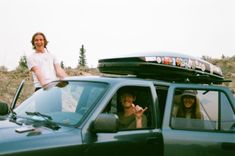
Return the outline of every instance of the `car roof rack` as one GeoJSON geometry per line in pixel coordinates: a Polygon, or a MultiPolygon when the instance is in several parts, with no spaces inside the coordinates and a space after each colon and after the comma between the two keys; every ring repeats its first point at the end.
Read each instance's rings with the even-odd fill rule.
{"type": "Polygon", "coordinates": [[[222,72],[220,68],[204,60],[190,56],[180,54],[176,53],[156,53],[149,54],[142,54],[125,57],[112,58],[102,59],[99,60],[98,68],[101,73],[124,75],[130,74],[142,78],[148,78],[174,82],[187,82],[193,83],[216,84],[220,84],[224,82],[230,82],[230,80],[224,80],[222,72]]]}

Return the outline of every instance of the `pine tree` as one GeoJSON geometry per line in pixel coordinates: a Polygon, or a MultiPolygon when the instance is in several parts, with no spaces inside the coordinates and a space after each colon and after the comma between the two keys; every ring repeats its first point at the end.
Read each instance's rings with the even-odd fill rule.
{"type": "Polygon", "coordinates": [[[3,66],[0,66],[0,71],[8,71],[7,67],[3,66]]]}
{"type": "Polygon", "coordinates": [[[25,55],[23,56],[21,56],[19,63],[19,68],[23,69],[27,69],[28,68],[27,64],[27,60],[25,55]]]}
{"type": "Polygon", "coordinates": [[[222,53],[221,59],[225,59],[225,55],[223,54],[222,53]]]}
{"type": "Polygon", "coordinates": [[[85,53],[86,51],[84,47],[84,45],[82,45],[82,47],[80,49],[79,64],[78,66],[81,67],[86,67],[86,57],[85,53]]]}
{"type": "Polygon", "coordinates": [[[63,70],[64,68],[64,64],[62,60],[60,64],[60,65],[63,70]]]}

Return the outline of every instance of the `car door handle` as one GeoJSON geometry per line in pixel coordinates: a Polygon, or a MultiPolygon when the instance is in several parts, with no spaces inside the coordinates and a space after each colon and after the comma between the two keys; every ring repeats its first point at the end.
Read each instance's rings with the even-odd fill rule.
{"type": "Polygon", "coordinates": [[[235,150],[235,143],[225,142],[224,142],[222,144],[221,143],[222,149],[227,150],[235,150]]]}

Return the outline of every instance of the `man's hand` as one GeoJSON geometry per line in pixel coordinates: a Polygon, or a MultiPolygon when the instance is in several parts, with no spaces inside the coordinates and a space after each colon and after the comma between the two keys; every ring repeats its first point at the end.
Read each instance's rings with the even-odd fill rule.
{"type": "Polygon", "coordinates": [[[145,107],[144,110],[141,106],[132,104],[133,110],[134,108],[134,113],[137,119],[142,118],[143,113],[149,108],[145,107]]]}

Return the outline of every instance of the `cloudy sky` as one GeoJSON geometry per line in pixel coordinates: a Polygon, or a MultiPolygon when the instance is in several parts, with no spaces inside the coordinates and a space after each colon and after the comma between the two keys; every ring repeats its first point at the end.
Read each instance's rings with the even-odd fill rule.
{"type": "Polygon", "coordinates": [[[192,55],[196,57],[207,56],[214,58],[219,58],[223,55],[231,57],[235,55],[235,0],[0,0],[0,17],[1,23],[0,28],[0,66],[5,65],[9,70],[13,70],[18,64],[20,57],[24,55],[29,55],[33,52],[30,41],[33,34],[39,31],[45,33],[49,41],[48,48],[50,52],[55,54],[59,60],[63,61],[65,66],[75,67],[78,63],[79,53],[79,49],[83,43],[86,50],[86,58],[89,67],[97,67],[98,59],[116,56],[124,54],[142,52],[164,51],[177,52],[192,55]]]}

